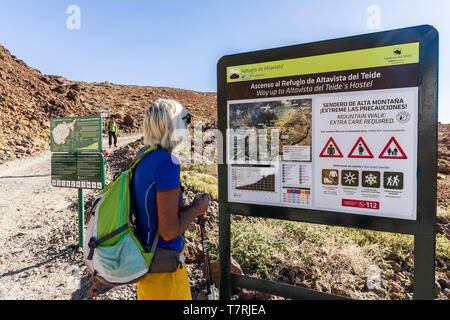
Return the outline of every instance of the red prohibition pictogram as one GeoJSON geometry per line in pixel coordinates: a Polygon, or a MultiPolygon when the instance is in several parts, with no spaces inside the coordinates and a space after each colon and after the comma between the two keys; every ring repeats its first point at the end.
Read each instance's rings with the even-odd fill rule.
{"type": "Polygon", "coordinates": [[[383,159],[407,159],[407,157],[405,153],[395,138],[396,137],[392,137],[386,145],[380,154],[378,158],[383,159]]]}
{"type": "Polygon", "coordinates": [[[373,154],[372,153],[366,143],[362,137],[360,137],[355,144],[351,150],[347,157],[350,158],[374,158],[373,154]]]}
{"type": "Polygon", "coordinates": [[[332,137],[330,137],[330,138],[323,149],[319,156],[322,157],[339,158],[343,158],[343,155],[336,143],[332,137]]]}

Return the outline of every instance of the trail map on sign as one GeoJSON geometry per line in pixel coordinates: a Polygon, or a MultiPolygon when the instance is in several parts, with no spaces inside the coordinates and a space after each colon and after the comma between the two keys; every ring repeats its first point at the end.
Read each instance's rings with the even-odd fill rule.
{"type": "Polygon", "coordinates": [[[67,122],[63,122],[57,125],[52,131],[52,137],[54,142],[58,145],[64,144],[69,136],[74,130],[74,126],[76,121],[75,119],[72,123],[67,122]]]}
{"type": "Polygon", "coordinates": [[[102,152],[102,123],[101,116],[95,115],[96,116],[72,117],[55,119],[51,119],[50,123],[51,141],[51,152],[102,152]]]}
{"type": "Polygon", "coordinates": [[[412,220],[416,219],[417,203],[417,150],[419,42],[381,47],[227,67],[227,121],[228,202],[232,202],[302,208],[412,220]]]}

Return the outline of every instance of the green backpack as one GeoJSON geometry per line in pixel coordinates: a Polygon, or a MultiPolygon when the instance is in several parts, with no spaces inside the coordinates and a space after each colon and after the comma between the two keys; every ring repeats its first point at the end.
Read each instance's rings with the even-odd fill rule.
{"type": "Polygon", "coordinates": [[[85,263],[91,272],[94,278],[110,286],[116,286],[136,282],[148,272],[154,256],[160,233],[156,233],[150,252],[146,252],[137,237],[134,222],[134,206],[133,179],[137,166],[145,156],[156,150],[162,150],[159,146],[146,148],[125,170],[117,175],[100,193],[98,197],[94,202],[88,217],[89,220],[85,237],[84,256],[85,263]]]}

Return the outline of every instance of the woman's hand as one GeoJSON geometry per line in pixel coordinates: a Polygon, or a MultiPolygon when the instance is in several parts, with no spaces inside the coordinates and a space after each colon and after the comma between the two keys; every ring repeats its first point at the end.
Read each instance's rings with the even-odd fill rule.
{"type": "Polygon", "coordinates": [[[196,195],[192,203],[192,207],[195,211],[197,217],[205,214],[208,208],[210,200],[210,198],[209,194],[204,194],[202,195],[196,195]]]}
{"type": "Polygon", "coordinates": [[[157,202],[158,230],[163,240],[168,241],[175,239],[184,233],[187,228],[192,222],[196,218],[203,215],[207,210],[210,199],[209,195],[197,195],[189,208],[180,213],[179,206],[180,188],[168,190],[162,191],[156,193],[157,202]]]}

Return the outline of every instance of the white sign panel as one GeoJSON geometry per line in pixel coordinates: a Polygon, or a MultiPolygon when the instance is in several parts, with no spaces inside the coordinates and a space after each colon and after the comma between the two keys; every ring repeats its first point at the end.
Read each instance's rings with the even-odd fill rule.
{"type": "Polygon", "coordinates": [[[389,47],[385,47],[326,55],[231,67],[227,71],[227,106],[228,122],[227,133],[228,201],[233,202],[310,209],[412,220],[416,219],[417,203],[418,77],[418,44],[413,43],[389,47]],[[315,66],[319,72],[314,73],[315,66]]]}
{"type": "Polygon", "coordinates": [[[379,214],[385,216],[415,218],[416,206],[417,128],[418,88],[407,88],[404,89],[381,90],[349,94],[316,96],[314,112],[314,154],[314,181],[315,189],[314,202],[317,207],[330,209],[339,208],[367,214],[379,214]]]}

